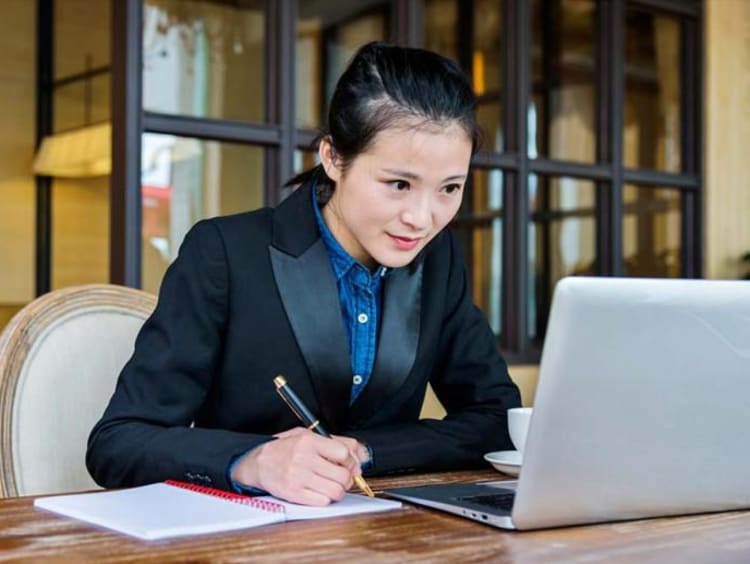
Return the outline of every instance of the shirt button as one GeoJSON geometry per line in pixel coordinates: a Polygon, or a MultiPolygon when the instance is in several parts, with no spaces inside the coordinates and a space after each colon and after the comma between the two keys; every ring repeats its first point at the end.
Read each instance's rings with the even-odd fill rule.
{"type": "Polygon", "coordinates": [[[368,315],[365,313],[360,313],[357,318],[358,322],[362,324],[366,323],[369,319],[368,315]]]}
{"type": "Polygon", "coordinates": [[[354,385],[360,385],[362,382],[362,376],[360,375],[354,375],[352,380],[354,385]]]}

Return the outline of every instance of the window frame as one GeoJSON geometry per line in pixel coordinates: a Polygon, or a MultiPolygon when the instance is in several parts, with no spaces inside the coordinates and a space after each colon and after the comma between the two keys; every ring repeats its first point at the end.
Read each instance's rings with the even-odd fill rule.
{"type": "MultiPolygon", "coordinates": [[[[503,173],[502,328],[498,345],[510,363],[533,363],[539,360],[542,340],[529,338],[527,313],[529,272],[528,227],[533,222],[528,204],[529,175],[563,177],[594,181],[596,188],[596,274],[602,276],[623,276],[622,231],[624,184],[676,188],[682,191],[681,254],[682,276],[689,278],[702,276],[703,206],[703,164],[701,129],[704,98],[702,83],[703,28],[703,0],[599,0],[596,20],[595,65],[596,162],[590,163],[528,157],[527,107],[531,99],[531,6],[527,0],[501,0],[504,36],[501,43],[504,152],[482,151],[473,158],[474,167],[499,170],[503,173]],[[679,18],[681,26],[681,174],[623,166],[624,32],[626,8],[632,7],[679,18]]],[[[113,153],[111,211],[111,282],[137,287],[141,284],[140,136],[144,131],[263,146],[266,154],[264,182],[266,202],[273,207],[282,199],[282,183],[292,175],[294,151],[309,149],[318,132],[297,128],[294,108],[296,0],[266,1],[267,123],[251,123],[144,112],[142,108],[141,33],[144,0],[113,1],[112,105],[113,153]]],[[[423,44],[423,1],[391,0],[391,40],[402,45],[419,46],[423,44]]],[[[456,27],[459,62],[471,75],[472,1],[458,2],[456,27]]],[[[462,215],[460,222],[472,221],[471,216],[462,215]]]]}

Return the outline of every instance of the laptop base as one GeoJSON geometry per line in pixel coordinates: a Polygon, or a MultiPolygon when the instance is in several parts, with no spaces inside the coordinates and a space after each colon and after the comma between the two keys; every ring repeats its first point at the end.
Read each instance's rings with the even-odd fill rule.
{"type": "Polygon", "coordinates": [[[494,481],[465,484],[457,484],[435,485],[389,489],[384,491],[387,496],[406,501],[413,504],[420,505],[444,511],[488,525],[503,529],[515,529],[511,518],[512,502],[515,495],[516,481],[494,481]]]}

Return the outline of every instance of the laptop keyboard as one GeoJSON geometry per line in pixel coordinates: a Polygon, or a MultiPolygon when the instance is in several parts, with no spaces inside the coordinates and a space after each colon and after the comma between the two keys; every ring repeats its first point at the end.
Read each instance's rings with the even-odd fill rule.
{"type": "Polygon", "coordinates": [[[515,493],[499,493],[495,494],[485,494],[458,498],[462,501],[484,506],[499,510],[508,511],[512,510],[515,493]]]}

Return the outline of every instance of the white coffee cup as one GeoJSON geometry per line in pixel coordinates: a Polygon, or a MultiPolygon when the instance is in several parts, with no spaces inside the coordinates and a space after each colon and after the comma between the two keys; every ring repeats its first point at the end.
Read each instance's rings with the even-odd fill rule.
{"type": "Polygon", "coordinates": [[[508,417],[508,427],[511,440],[516,449],[522,454],[524,449],[525,444],[530,421],[533,413],[533,408],[529,407],[510,408],[507,413],[508,417]]]}

